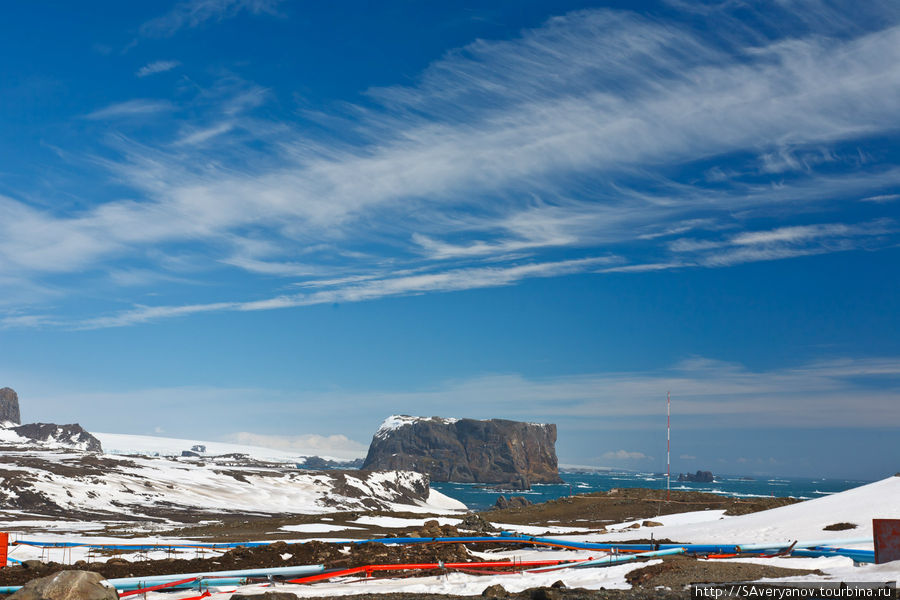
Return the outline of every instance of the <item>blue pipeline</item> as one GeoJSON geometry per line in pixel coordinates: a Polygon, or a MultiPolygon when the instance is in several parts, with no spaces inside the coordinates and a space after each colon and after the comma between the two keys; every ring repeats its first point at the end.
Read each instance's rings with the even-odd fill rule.
{"type": "MultiPolygon", "coordinates": [[[[320,573],[326,571],[324,565],[305,565],[303,566],[281,567],[258,569],[247,569],[211,572],[176,574],[142,577],[116,578],[107,580],[108,584],[120,591],[125,591],[139,589],[176,581],[193,578],[193,580],[167,589],[180,589],[226,585],[242,585],[248,583],[253,579],[267,578],[271,576],[300,577],[320,573]]],[[[0,587],[0,594],[10,594],[19,590],[21,586],[0,587]]]]}
{"type": "Polygon", "coordinates": [[[747,544],[740,544],[738,546],[742,552],[749,552],[767,550],[783,549],[793,546],[795,548],[808,548],[824,546],[834,546],[844,544],[850,544],[873,543],[873,537],[862,537],[858,538],[850,538],[795,542],[771,542],[747,544]]]}
{"type": "Polygon", "coordinates": [[[626,555],[610,556],[591,561],[573,564],[571,568],[584,568],[613,565],[632,561],[644,558],[649,558],[673,555],[684,554],[686,550],[682,547],[663,550],[626,555]]]}
{"type": "MultiPolygon", "coordinates": [[[[196,589],[202,591],[211,587],[241,585],[246,585],[254,582],[247,578],[210,578],[208,579],[196,580],[191,582],[169,587],[165,590],[177,590],[196,589]]],[[[124,584],[120,586],[114,586],[116,590],[121,592],[134,590],[149,586],[130,584],[124,584]]],[[[23,586],[0,586],[0,594],[5,595],[12,594],[20,590],[23,586]]]]}
{"type": "MultiPolygon", "coordinates": [[[[204,578],[190,582],[177,585],[170,586],[158,591],[181,590],[193,589],[203,591],[211,587],[228,586],[240,586],[254,583],[253,579],[259,580],[261,578],[240,578],[232,577],[230,578],[204,578]]],[[[114,586],[117,591],[121,592],[137,590],[159,584],[122,584],[114,586]]]]}
{"type": "Polygon", "coordinates": [[[145,587],[188,578],[256,577],[283,576],[300,577],[324,572],[325,565],[314,565],[291,566],[253,569],[244,569],[221,571],[171,574],[140,577],[116,578],[108,580],[113,586],[138,583],[143,584],[139,587],[145,587]]]}
{"type": "MultiPolygon", "coordinates": [[[[640,544],[592,543],[528,536],[507,535],[498,536],[434,537],[382,538],[362,540],[344,540],[333,542],[343,544],[351,543],[356,544],[376,543],[387,544],[461,543],[510,542],[528,544],[545,545],[588,550],[604,550],[625,549],[635,551],[652,551],[682,548],[690,554],[738,553],[740,546],[734,545],[696,544],[640,544]]],[[[176,549],[229,549],[239,547],[257,547],[269,545],[273,542],[198,544],[113,545],[103,544],[89,544],[66,542],[42,542],[26,540],[20,540],[13,543],[48,548],[65,548],[82,547],[94,549],[142,551],[176,549]]]]}
{"type": "MultiPolygon", "coordinates": [[[[333,542],[342,544],[351,543],[356,544],[377,543],[393,545],[400,544],[445,543],[474,543],[507,542],[553,546],[589,550],[604,550],[625,549],[633,551],[652,551],[682,548],[689,554],[724,554],[750,552],[786,548],[791,544],[774,542],[747,544],[664,544],[592,543],[528,536],[516,536],[505,533],[500,536],[420,537],[383,538],[360,540],[344,540],[333,542]]],[[[186,549],[232,549],[238,547],[256,547],[267,546],[273,542],[216,543],[132,545],[89,544],[69,542],[42,542],[27,540],[21,540],[12,543],[47,548],[67,548],[82,547],[105,550],[140,551],[186,549]]],[[[835,543],[858,543],[871,542],[871,537],[846,540],[825,540],[797,543],[796,548],[825,546],[835,543]]]]}
{"type": "Polygon", "coordinates": [[[817,549],[799,549],[791,552],[791,556],[804,557],[821,557],[842,556],[850,558],[857,562],[875,563],[874,551],[839,548],[819,548],[817,549]]]}
{"type": "Polygon", "coordinates": [[[93,544],[70,542],[43,542],[27,540],[19,540],[11,543],[11,545],[26,545],[44,548],[73,548],[80,547],[103,550],[132,550],[130,551],[181,549],[231,549],[239,547],[258,547],[270,545],[272,542],[213,543],[181,544],[120,544],[116,545],[108,544],[93,544]]]}
{"type": "Polygon", "coordinates": [[[543,572],[574,568],[588,568],[610,566],[634,561],[639,559],[673,555],[686,553],[683,547],[671,549],[624,555],[613,555],[594,560],[569,564],[565,565],[541,568],[531,570],[528,572],[543,572]]]}
{"type": "Polygon", "coordinates": [[[696,554],[737,553],[737,545],[681,544],[646,544],[588,543],[548,538],[505,535],[499,537],[493,536],[470,537],[396,538],[384,538],[356,541],[351,543],[411,544],[440,542],[440,543],[515,542],[529,544],[546,545],[588,550],[605,550],[624,549],[636,551],[647,551],[670,550],[683,547],[688,554],[696,554]]]}

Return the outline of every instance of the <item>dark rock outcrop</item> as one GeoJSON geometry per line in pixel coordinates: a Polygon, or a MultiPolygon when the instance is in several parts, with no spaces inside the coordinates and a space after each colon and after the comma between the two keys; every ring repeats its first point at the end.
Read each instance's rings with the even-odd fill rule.
{"type": "Polygon", "coordinates": [[[679,474],[677,481],[682,482],[691,482],[710,483],[714,481],[714,475],[709,471],[702,471],[698,470],[695,474],[679,474]]]}
{"type": "Polygon", "coordinates": [[[533,483],[561,483],[555,451],[556,426],[552,424],[537,424],[495,419],[490,420],[425,418],[402,416],[395,416],[387,419],[375,434],[362,469],[410,470],[428,474],[435,481],[443,481],[510,484],[517,489],[527,489],[533,483]]]}
{"type": "Polygon", "coordinates": [[[39,442],[55,442],[67,446],[87,451],[101,453],[102,449],[100,441],[78,424],[59,425],[50,423],[32,423],[12,428],[19,436],[39,442]]]}
{"type": "Polygon", "coordinates": [[[12,422],[19,425],[21,422],[18,397],[15,391],[9,387],[5,387],[0,390],[0,422],[12,422]]]}

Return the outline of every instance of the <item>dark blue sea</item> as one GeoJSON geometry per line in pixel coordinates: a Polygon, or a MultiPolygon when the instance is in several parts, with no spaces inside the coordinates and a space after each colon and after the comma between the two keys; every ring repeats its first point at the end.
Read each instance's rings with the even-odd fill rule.
{"type": "MultiPolygon", "coordinates": [[[[560,471],[564,484],[539,484],[524,492],[503,490],[481,484],[450,483],[432,482],[433,488],[463,503],[472,510],[482,510],[493,506],[499,495],[512,496],[524,496],[534,503],[550,500],[574,494],[580,494],[626,487],[643,487],[657,489],[666,489],[666,476],[649,473],[621,472],[582,472],[560,471]]],[[[714,483],[696,483],[671,481],[671,489],[706,492],[736,497],[791,496],[803,499],[813,499],[863,485],[871,481],[817,478],[764,477],[748,479],[737,476],[717,476],[714,483]]]]}

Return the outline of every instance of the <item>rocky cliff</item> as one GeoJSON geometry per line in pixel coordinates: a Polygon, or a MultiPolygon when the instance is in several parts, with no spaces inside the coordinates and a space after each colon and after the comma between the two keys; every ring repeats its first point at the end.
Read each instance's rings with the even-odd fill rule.
{"type": "Polygon", "coordinates": [[[5,387],[0,390],[0,422],[11,422],[17,424],[21,423],[18,396],[12,388],[5,387]]]}
{"type": "Polygon", "coordinates": [[[556,426],[552,424],[538,424],[496,419],[488,420],[427,418],[403,416],[394,416],[387,418],[374,436],[362,469],[411,470],[427,474],[435,481],[445,481],[508,484],[518,488],[526,488],[534,483],[561,483],[555,451],[556,426]]]}

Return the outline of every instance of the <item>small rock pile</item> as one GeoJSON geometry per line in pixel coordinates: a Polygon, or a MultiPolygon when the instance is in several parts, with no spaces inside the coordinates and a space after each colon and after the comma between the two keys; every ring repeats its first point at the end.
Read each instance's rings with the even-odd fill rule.
{"type": "Polygon", "coordinates": [[[528,499],[523,496],[513,496],[508,499],[504,496],[500,494],[494,506],[495,509],[523,508],[532,504],[528,499]]]}

